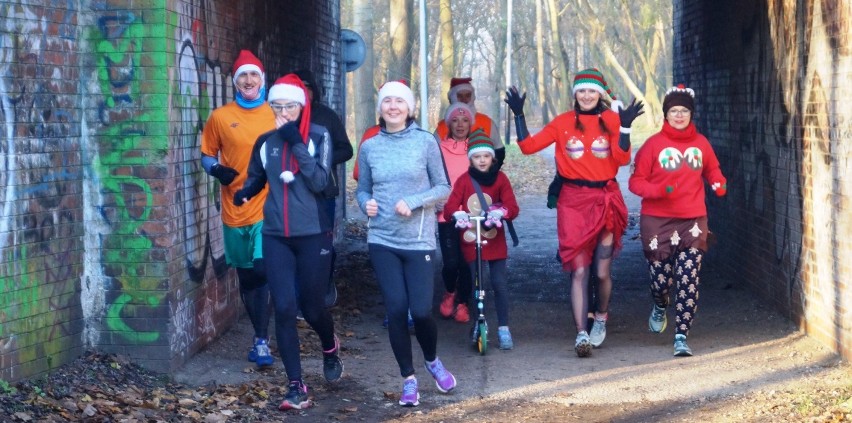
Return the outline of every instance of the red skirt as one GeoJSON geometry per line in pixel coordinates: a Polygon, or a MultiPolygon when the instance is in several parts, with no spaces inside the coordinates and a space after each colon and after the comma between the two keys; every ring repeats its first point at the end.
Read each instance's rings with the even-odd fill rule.
{"type": "Polygon", "coordinates": [[[611,181],[603,188],[582,187],[571,183],[563,183],[557,206],[557,227],[560,255],[564,271],[569,272],[590,265],[596,248],[602,235],[611,232],[614,236],[613,258],[620,251],[623,243],[622,238],[627,225],[627,208],[617,182],[611,181]]]}

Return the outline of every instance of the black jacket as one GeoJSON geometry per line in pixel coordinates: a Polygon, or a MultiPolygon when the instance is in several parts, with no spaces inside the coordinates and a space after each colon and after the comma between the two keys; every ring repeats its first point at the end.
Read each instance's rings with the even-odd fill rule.
{"type": "Polygon", "coordinates": [[[310,141],[308,145],[302,143],[295,145],[292,149],[284,142],[277,129],[261,135],[254,145],[248,171],[247,179],[243,187],[246,197],[251,198],[259,192],[265,184],[269,183],[269,191],[264,206],[263,234],[288,237],[315,235],[332,230],[333,226],[332,218],[328,214],[325,197],[323,193],[331,181],[332,155],[330,135],[324,127],[311,123],[309,134],[310,141]],[[299,169],[291,183],[286,184],[279,178],[283,170],[282,159],[289,160],[291,154],[295,156],[299,169]],[[313,148],[313,155],[308,151],[311,143],[313,148]]]}

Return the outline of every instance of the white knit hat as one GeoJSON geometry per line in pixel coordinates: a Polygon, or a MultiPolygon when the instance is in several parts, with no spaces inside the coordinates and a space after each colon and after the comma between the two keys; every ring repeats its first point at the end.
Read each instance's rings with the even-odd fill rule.
{"type": "Polygon", "coordinates": [[[415,102],[414,95],[410,88],[402,81],[389,81],[382,85],[378,93],[377,108],[376,106],[377,113],[381,113],[381,105],[385,97],[398,97],[403,99],[407,103],[409,111],[409,116],[413,117],[415,114],[415,102]]]}

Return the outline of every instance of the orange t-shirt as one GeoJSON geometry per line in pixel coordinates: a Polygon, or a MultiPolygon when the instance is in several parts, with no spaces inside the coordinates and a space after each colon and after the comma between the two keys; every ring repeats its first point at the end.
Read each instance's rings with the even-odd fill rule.
{"type": "Polygon", "coordinates": [[[275,129],[274,113],[268,104],[252,109],[246,109],[233,102],[213,111],[204,126],[201,137],[201,154],[217,157],[220,164],[237,170],[239,174],[230,185],[221,187],[222,199],[222,220],[225,225],[235,227],[251,225],[263,220],[263,207],[267,193],[267,186],[249,202],[239,207],[233,205],[233,196],[243,185],[247,177],[247,171],[253,147],[258,137],[265,132],[275,129]]]}

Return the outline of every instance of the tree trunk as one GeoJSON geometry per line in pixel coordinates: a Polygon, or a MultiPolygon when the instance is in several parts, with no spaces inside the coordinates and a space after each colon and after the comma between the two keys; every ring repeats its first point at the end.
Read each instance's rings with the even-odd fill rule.
{"type": "Polygon", "coordinates": [[[544,67],[544,50],[543,25],[542,0],[535,0],[536,24],[536,39],[537,67],[536,72],[538,101],[540,110],[540,114],[542,122],[549,122],[550,118],[548,113],[546,99],[545,101],[546,92],[545,87],[547,82],[545,78],[544,67]]]}
{"type": "Polygon", "coordinates": [[[441,100],[441,110],[445,110],[448,104],[448,100],[445,94],[449,91],[451,78],[455,76],[455,67],[454,52],[455,48],[454,41],[454,31],[452,19],[452,12],[450,4],[450,0],[441,0],[439,5],[440,11],[439,13],[440,27],[439,31],[441,43],[441,57],[440,61],[441,71],[441,81],[439,97],[441,100]]]}
{"type": "Polygon", "coordinates": [[[387,80],[395,80],[404,79],[411,85],[411,75],[413,35],[411,20],[414,16],[413,9],[413,1],[409,0],[389,0],[389,21],[388,36],[391,48],[387,71],[387,80]]]}
{"type": "Polygon", "coordinates": [[[361,133],[367,128],[375,124],[377,120],[376,116],[374,72],[373,41],[373,11],[372,0],[354,0],[352,9],[354,15],[353,24],[354,31],[361,35],[366,45],[365,58],[363,65],[353,73],[353,87],[354,93],[353,100],[355,128],[354,132],[356,140],[360,139],[361,133]]]}
{"type": "Polygon", "coordinates": [[[558,93],[553,93],[557,98],[558,110],[554,113],[560,113],[567,110],[567,105],[573,103],[573,98],[571,94],[571,81],[568,70],[569,68],[569,61],[568,54],[564,48],[558,25],[559,19],[559,14],[555,0],[548,0],[548,7],[550,18],[550,35],[554,51],[553,59],[557,66],[558,73],[557,78],[558,93]]]}

